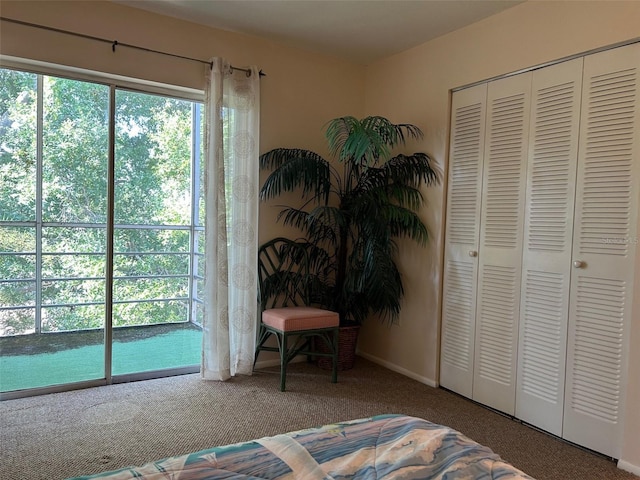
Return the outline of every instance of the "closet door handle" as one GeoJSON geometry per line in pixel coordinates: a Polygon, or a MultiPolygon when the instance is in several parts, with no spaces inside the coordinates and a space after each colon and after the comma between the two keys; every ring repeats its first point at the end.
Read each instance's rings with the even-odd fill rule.
{"type": "Polygon", "coordinates": [[[579,260],[575,260],[573,263],[574,268],[584,268],[585,266],[586,265],[584,261],[579,260]]]}
{"type": "Polygon", "coordinates": [[[477,251],[473,250],[472,250],[468,252],[469,256],[472,257],[477,257],[478,253],[477,251]]]}

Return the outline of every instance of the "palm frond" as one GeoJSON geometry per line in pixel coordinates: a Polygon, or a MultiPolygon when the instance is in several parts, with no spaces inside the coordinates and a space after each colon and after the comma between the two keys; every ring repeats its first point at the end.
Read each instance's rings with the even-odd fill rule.
{"type": "Polygon", "coordinates": [[[419,208],[423,199],[417,188],[423,183],[429,186],[439,182],[438,172],[431,167],[430,159],[426,154],[416,153],[412,155],[398,155],[387,161],[380,167],[371,167],[359,174],[354,190],[359,193],[381,189],[382,187],[387,186],[388,196],[403,205],[415,209],[419,208]]]}
{"type": "Polygon", "coordinates": [[[357,176],[357,181],[354,185],[353,192],[356,195],[369,191],[375,190],[379,188],[384,188],[389,182],[389,177],[387,171],[383,168],[371,167],[366,169],[357,176]]]}
{"type": "Polygon", "coordinates": [[[371,166],[377,165],[380,161],[388,158],[392,148],[405,143],[407,138],[422,139],[422,132],[418,127],[408,124],[401,124],[395,125],[382,116],[371,116],[360,120],[353,117],[343,117],[332,120],[326,128],[326,136],[328,140],[331,155],[337,158],[341,161],[350,162],[371,166]]]}
{"type": "Polygon", "coordinates": [[[354,190],[354,197],[362,199],[360,203],[366,202],[369,203],[373,202],[383,205],[389,203],[394,203],[413,210],[418,210],[422,205],[424,201],[424,197],[419,189],[415,187],[400,183],[389,183],[388,174],[382,169],[368,169],[366,173],[362,175],[358,184],[354,190]]]}
{"type": "Polygon", "coordinates": [[[334,289],[333,277],[334,279],[335,262],[333,262],[333,256],[325,249],[310,241],[300,240],[296,244],[306,251],[306,257],[308,273],[304,278],[305,286],[310,295],[310,300],[312,305],[317,305],[326,308],[330,306],[332,299],[332,293],[334,289]]]}
{"type": "Polygon", "coordinates": [[[367,294],[351,291],[346,288],[341,289],[336,286],[329,309],[340,312],[341,324],[345,325],[356,324],[362,324],[368,317],[371,309],[367,294]]]}
{"type": "Polygon", "coordinates": [[[355,238],[362,236],[367,237],[373,237],[387,239],[388,233],[387,219],[385,217],[384,207],[387,202],[385,190],[379,191],[374,190],[368,191],[352,199],[352,203],[350,206],[352,230],[355,238]]]}
{"type": "Polygon", "coordinates": [[[353,130],[358,128],[359,121],[355,117],[349,116],[332,119],[326,126],[325,138],[327,138],[329,149],[331,156],[339,158],[345,144],[348,140],[353,130]]]}
{"type": "Polygon", "coordinates": [[[397,318],[400,311],[400,301],[404,293],[400,273],[393,259],[392,253],[385,246],[373,241],[364,240],[354,246],[352,264],[356,266],[347,276],[345,283],[345,290],[366,296],[370,310],[387,315],[391,318],[397,318]]]}
{"type": "Polygon", "coordinates": [[[353,197],[361,198],[361,203],[367,202],[368,203],[374,202],[382,205],[389,203],[393,203],[414,210],[420,209],[424,202],[424,198],[417,184],[412,186],[411,182],[391,181],[388,170],[383,168],[370,168],[361,176],[353,192],[353,197]]]}
{"type": "Polygon", "coordinates": [[[423,132],[417,126],[410,124],[394,124],[387,119],[380,116],[371,116],[363,119],[362,122],[366,130],[375,130],[389,148],[393,148],[406,143],[407,139],[413,139],[418,140],[423,137],[423,132]]]}
{"type": "Polygon", "coordinates": [[[413,210],[418,210],[422,205],[424,201],[424,197],[418,188],[398,183],[395,183],[388,186],[386,189],[389,199],[401,206],[413,210]]]}
{"type": "Polygon", "coordinates": [[[403,191],[392,191],[394,197],[387,196],[388,192],[370,191],[365,193],[357,198],[351,208],[353,215],[353,225],[357,230],[356,237],[361,236],[377,238],[387,241],[394,237],[408,237],[422,245],[426,243],[428,236],[427,228],[415,212],[412,203],[420,205],[422,196],[418,190],[409,188],[399,189],[403,191]],[[401,194],[405,197],[395,203],[388,200],[392,198],[397,199],[401,194]],[[403,205],[402,201],[411,205],[403,205]]]}
{"type": "Polygon", "coordinates": [[[319,205],[314,208],[310,211],[293,207],[287,207],[280,211],[277,218],[278,221],[282,220],[284,225],[288,226],[292,226],[304,232],[307,237],[315,242],[325,242],[335,246],[337,239],[337,231],[344,222],[344,216],[338,207],[319,205]]]}
{"type": "Polygon", "coordinates": [[[428,229],[415,212],[402,206],[389,204],[385,207],[385,211],[384,215],[388,222],[389,231],[392,237],[407,237],[415,241],[421,245],[425,245],[428,239],[428,229]]]}
{"type": "Polygon", "coordinates": [[[322,159],[322,157],[316,153],[310,150],[294,148],[275,148],[259,156],[259,165],[260,169],[273,171],[294,158],[309,158],[313,160],[322,159]]]}
{"type": "Polygon", "coordinates": [[[340,216],[340,212],[336,207],[324,206],[318,206],[309,212],[308,222],[309,220],[308,238],[312,241],[318,244],[325,244],[335,248],[338,243],[339,227],[340,219],[334,216],[340,216]]]}
{"type": "Polygon", "coordinates": [[[335,268],[333,261],[334,255],[330,253],[324,248],[313,242],[306,242],[306,249],[308,257],[309,266],[309,270],[315,274],[320,278],[326,279],[331,276],[335,268]]]}
{"type": "Polygon", "coordinates": [[[386,171],[391,182],[418,187],[421,183],[425,183],[428,187],[439,182],[438,172],[433,168],[431,164],[433,160],[427,155],[423,153],[415,153],[411,155],[400,154],[390,159],[381,167],[386,171]]]}
{"type": "Polygon", "coordinates": [[[381,158],[387,158],[390,154],[390,147],[386,142],[384,137],[376,129],[367,129],[366,126],[360,123],[354,128],[344,144],[339,157],[340,161],[349,161],[357,165],[369,166],[373,166],[377,164],[381,158]]]}
{"type": "Polygon", "coordinates": [[[332,168],[328,162],[320,156],[310,151],[298,149],[275,149],[260,156],[260,163],[262,168],[272,168],[272,172],[265,181],[260,191],[261,201],[277,197],[284,192],[291,192],[301,187],[303,198],[310,196],[320,201],[327,203],[331,188],[331,182],[332,168]]]}

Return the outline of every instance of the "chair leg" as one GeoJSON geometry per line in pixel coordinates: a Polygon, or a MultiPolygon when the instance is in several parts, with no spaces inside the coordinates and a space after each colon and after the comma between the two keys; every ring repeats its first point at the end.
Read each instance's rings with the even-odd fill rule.
{"type": "Polygon", "coordinates": [[[270,334],[262,325],[260,328],[259,338],[256,347],[253,366],[254,370],[256,365],[259,354],[266,340],[270,335],[270,334]]]}
{"type": "Polygon", "coordinates": [[[283,333],[282,337],[282,341],[280,343],[281,371],[281,376],[280,389],[283,393],[285,391],[286,375],[288,359],[287,335],[283,333]]]}
{"type": "Polygon", "coordinates": [[[337,328],[333,333],[333,342],[332,348],[333,352],[332,373],[332,383],[337,383],[338,361],[339,335],[339,331],[337,328]]]}

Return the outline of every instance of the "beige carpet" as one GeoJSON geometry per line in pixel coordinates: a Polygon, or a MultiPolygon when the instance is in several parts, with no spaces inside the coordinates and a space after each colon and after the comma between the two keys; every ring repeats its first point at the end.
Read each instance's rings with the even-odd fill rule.
{"type": "Polygon", "coordinates": [[[613,462],[577,448],[497,414],[449,392],[432,388],[359,358],[354,369],[340,374],[338,384],[330,384],[328,372],[303,363],[292,365],[288,379],[288,392],[280,393],[277,369],[261,371],[250,377],[241,377],[225,383],[201,381],[197,374],[0,402],[0,480],[58,479],[109,470],[212,447],[340,421],[385,413],[397,413],[415,416],[453,427],[475,440],[490,447],[504,458],[537,479],[590,480],[639,479],[617,468],[613,462]]]}

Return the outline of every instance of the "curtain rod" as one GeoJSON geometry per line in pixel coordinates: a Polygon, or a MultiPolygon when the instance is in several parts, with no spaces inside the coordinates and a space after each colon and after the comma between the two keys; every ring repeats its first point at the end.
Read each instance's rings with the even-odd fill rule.
{"type": "MultiPolygon", "coordinates": [[[[16,24],[45,30],[74,36],[82,38],[110,44],[114,53],[118,46],[149,52],[200,63],[208,65],[212,68],[213,64],[212,62],[176,54],[165,52],[144,47],[131,44],[123,43],[117,41],[95,36],[79,33],[47,26],[23,21],[0,16],[0,20],[16,24]]],[[[251,76],[251,70],[232,66],[229,67],[233,70],[242,71],[251,76]]],[[[258,75],[261,77],[267,75],[260,70],[258,75]]]]}

